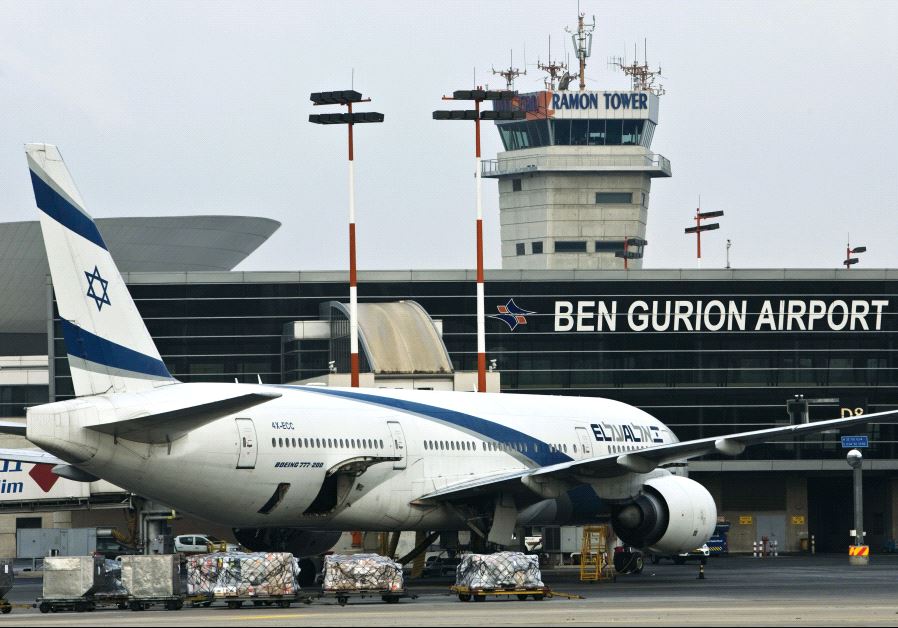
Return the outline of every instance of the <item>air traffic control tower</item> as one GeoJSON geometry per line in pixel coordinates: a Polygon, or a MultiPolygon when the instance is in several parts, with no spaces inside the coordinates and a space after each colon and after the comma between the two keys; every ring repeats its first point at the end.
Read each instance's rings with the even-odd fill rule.
{"type": "MultiPolygon", "coordinates": [[[[654,131],[658,123],[659,97],[664,90],[652,84],[657,73],[636,62],[626,66],[622,61],[617,65],[634,80],[631,91],[586,91],[583,79],[577,91],[569,74],[556,83],[553,71],[544,91],[520,94],[511,101],[495,101],[494,108],[524,111],[525,120],[496,123],[505,149],[496,160],[483,160],[482,176],[498,179],[503,269],[602,269],[641,268],[652,178],[672,176],[669,160],[650,151],[654,131]]],[[[565,66],[549,65],[540,67],[554,71],[565,66]]]]}

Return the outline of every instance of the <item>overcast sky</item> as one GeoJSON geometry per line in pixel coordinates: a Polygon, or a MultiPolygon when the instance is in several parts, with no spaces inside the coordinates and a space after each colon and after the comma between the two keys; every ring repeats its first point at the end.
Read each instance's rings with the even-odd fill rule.
{"type": "MultiPolygon", "coordinates": [[[[554,56],[563,60],[571,42],[563,27],[576,25],[577,1],[331,2],[160,2],[0,2],[0,183],[3,221],[33,219],[35,209],[21,145],[38,140],[59,145],[94,217],[215,213],[260,215],[280,220],[284,226],[240,268],[251,270],[337,269],[346,267],[346,128],[309,125],[309,92],[349,88],[354,67],[355,88],[374,100],[365,107],[386,113],[385,124],[357,127],[356,156],[359,268],[462,268],[474,265],[473,124],[431,120],[445,93],[477,83],[504,86],[489,68],[523,63],[525,46],[528,74],[515,85],[520,92],[541,89],[542,77],[534,63],[546,60],[549,35],[554,56]]],[[[694,268],[694,238],[685,235],[701,193],[703,210],[725,210],[720,229],[703,241],[704,267],[723,267],[726,238],[730,238],[733,267],[840,267],[849,231],[852,245],[867,245],[860,267],[898,267],[898,79],[898,2],[599,2],[582,0],[582,9],[598,21],[589,75],[589,89],[627,89],[627,78],[608,68],[607,58],[625,54],[647,37],[649,62],[662,67],[666,89],[652,150],[672,160],[673,177],[652,182],[645,267],[694,268]]],[[[487,267],[499,267],[498,196],[495,180],[484,180],[487,267]]],[[[485,127],[484,158],[494,158],[501,147],[495,127],[485,127]]]]}

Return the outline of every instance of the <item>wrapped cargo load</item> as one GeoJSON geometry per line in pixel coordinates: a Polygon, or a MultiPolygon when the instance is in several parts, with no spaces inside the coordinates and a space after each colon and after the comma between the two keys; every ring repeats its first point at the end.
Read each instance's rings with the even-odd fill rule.
{"type": "Polygon", "coordinates": [[[544,588],[537,555],[528,555],[518,552],[501,552],[487,555],[474,554],[463,557],[457,568],[456,577],[456,586],[465,587],[474,590],[491,589],[514,590],[544,588]]]}
{"type": "Polygon", "coordinates": [[[327,591],[383,591],[398,592],[404,590],[404,583],[402,565],[390,559],[376,554],[357,554],[353,555],[331,555],[325,557],[323,589],[327,591]]]}
{"type": "Polygon", "coordinates": [[[0,559],[0,598],[4,598],[9,591],[13,588],[14,582],[14,575],[13,568],[14,560],[9,558],[0,559]]]}
{"type": "Polygon", "coordinates": [[[101,595],[126,595],[127,593],[122,586],[120,565],[115,561],[92,556],[76,556],[72,557],[48,557],[43,559],[43,597],[47,599],[71,599],[88,596],[101,595]]]}
{"type": "Polygon", "coordinates": [[[120,557],[122,582],[123,586],[132,597],[144,599],[177,597],[181,594],[179,567],[179,554],[170,555],[125,555],[120,557]]]}
{"type": "Polygon", "coordinates": [[[230,552],[224,553],[203,554],[190,556],[187,560],[187,595],[205,595],[220,598],[238,598],[295,596],[299,590],[298,581],[299,570],[298,561],[289,553],[243,553],[230,552]]]}

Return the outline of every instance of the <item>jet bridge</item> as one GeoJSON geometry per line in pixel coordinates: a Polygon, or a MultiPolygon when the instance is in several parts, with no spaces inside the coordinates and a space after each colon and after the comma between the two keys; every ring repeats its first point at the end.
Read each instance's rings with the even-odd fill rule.
{"type": "MultiPolygon", "coordinates": [[[[381,387],[450,390],[474,390],[476,386],[476,372],[455,371],[442,337],[442,322],[431,318],[420,304],[411,300],[388,302],[359,303],[359,325],[360,381],[362,387],[381,387]]],[[[349,386],[349,304],[329,300],[320,306],[320,320],[290,322],[284,328],[283,347],[284,381],[291,383],[336,386],[349,386]]],[[[499,372],[489,372],[487,378],[487,391],[499,392],[499,372]]]]}

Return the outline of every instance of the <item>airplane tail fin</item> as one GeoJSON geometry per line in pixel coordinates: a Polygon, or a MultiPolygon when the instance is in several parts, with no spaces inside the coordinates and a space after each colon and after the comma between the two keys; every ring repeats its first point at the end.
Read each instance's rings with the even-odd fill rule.
{"type": "Polygon", "coordinates": [[[79,192],[56,146],[48,144],[26,144],[26,153],[50,269],[76,396],[118,392],[136,392],[176,382],[167,369],[92,218],[86,212],[79,192]]]}

